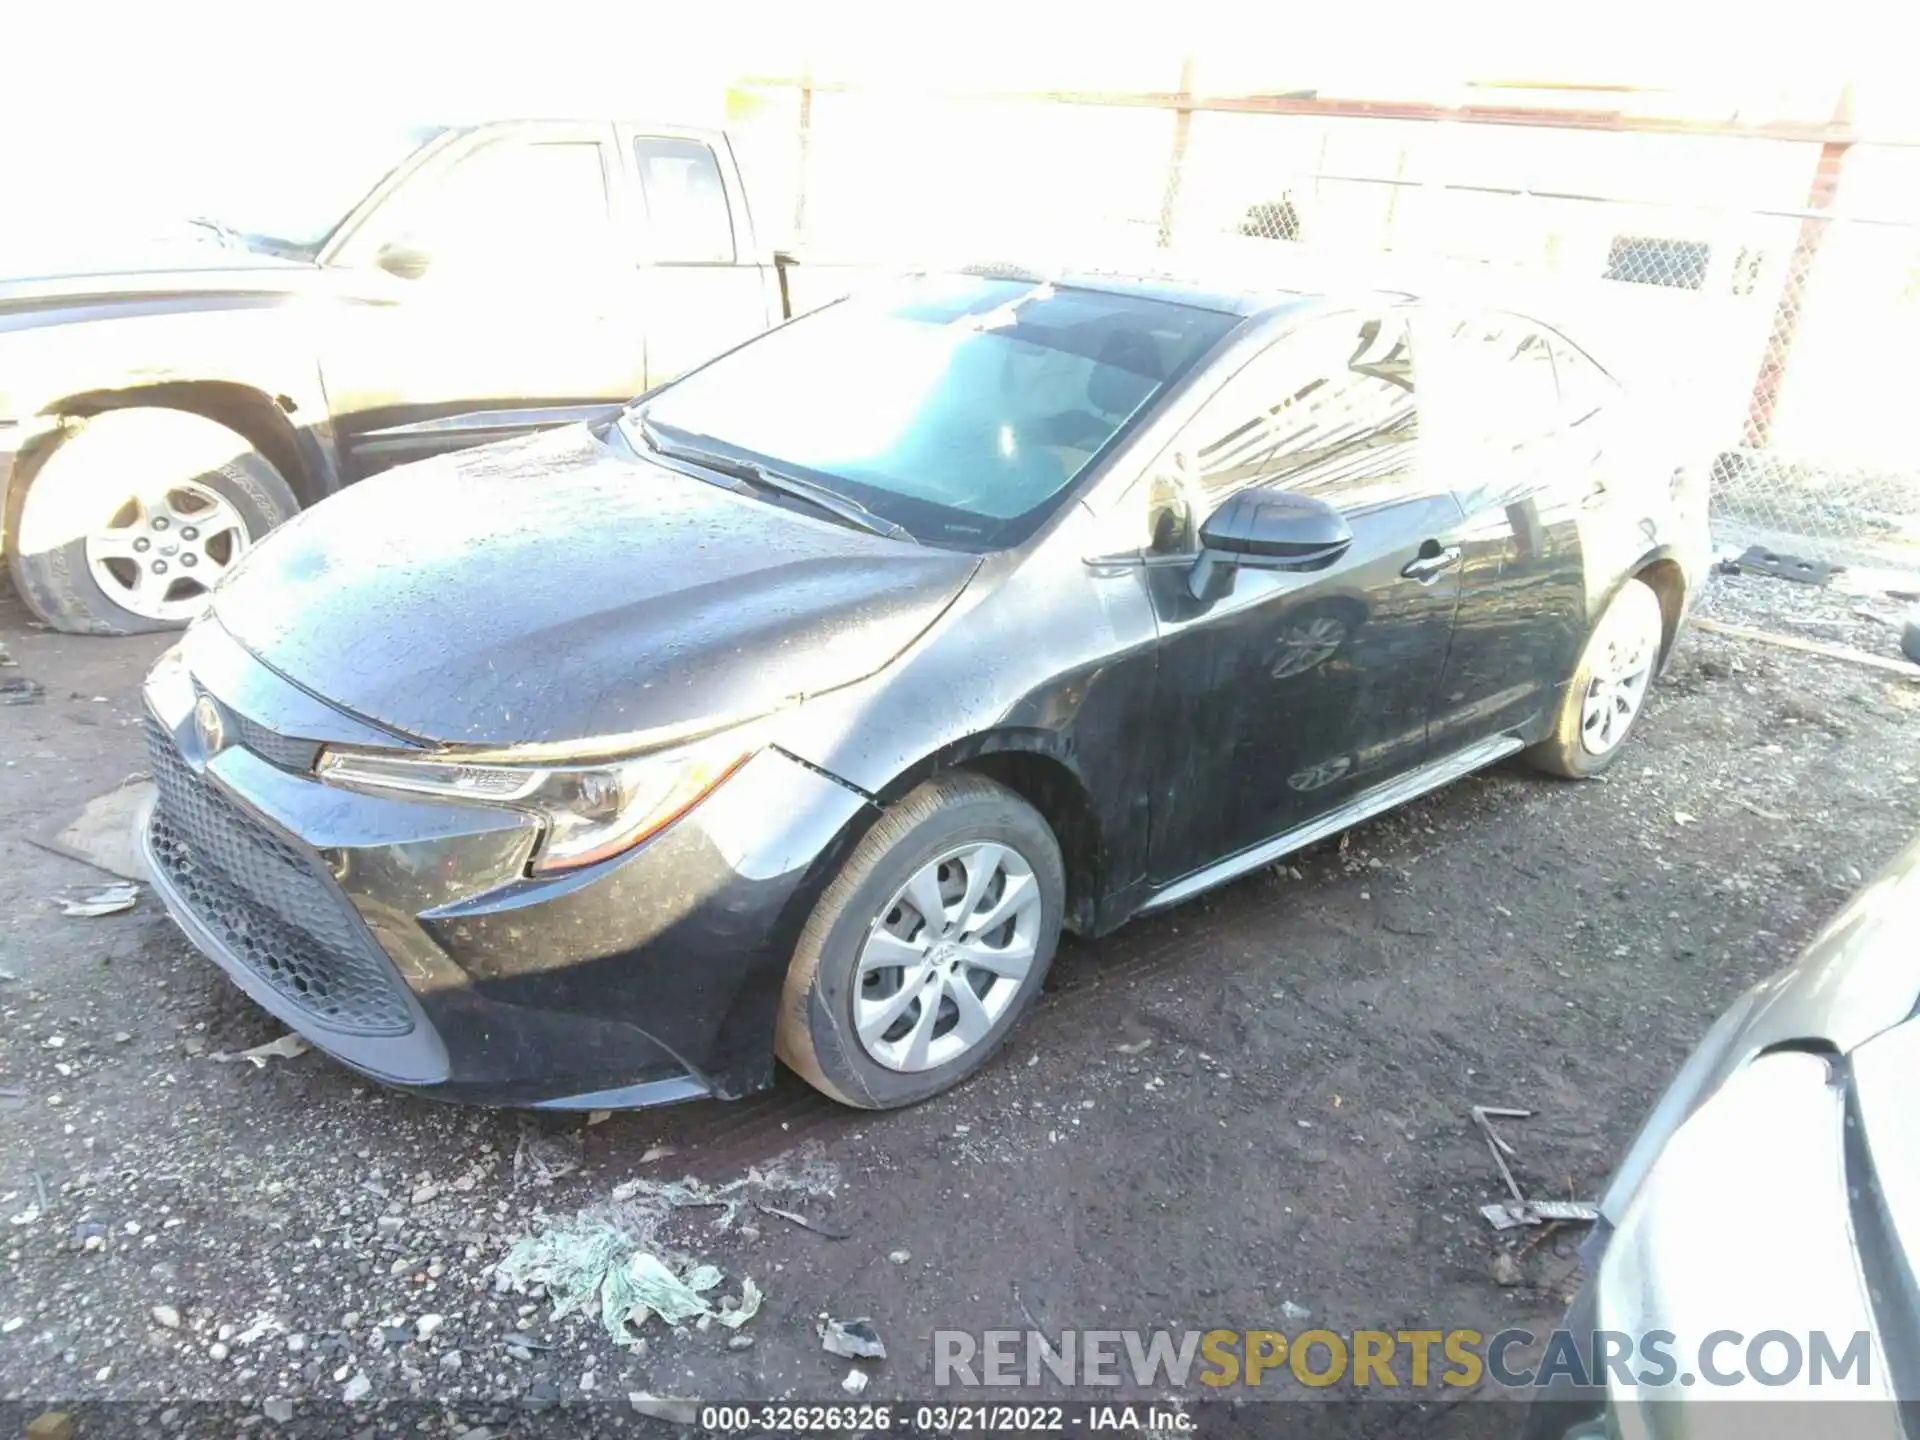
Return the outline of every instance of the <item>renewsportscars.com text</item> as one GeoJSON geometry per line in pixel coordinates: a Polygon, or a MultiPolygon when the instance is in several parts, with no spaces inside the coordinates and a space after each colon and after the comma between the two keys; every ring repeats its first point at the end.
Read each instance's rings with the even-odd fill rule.
{"type": "Polygon", "coordinates": [[[935,1386],[1036,1386],[1047,1380],[1079,1386],[1209,1387],[1297,1385],[1315,1389],[1340,1384],[1382,1390],[1475,1386],[1485,1379],[1506,1389],[1613,1383],[1647,1389],[1741,1386],[1872,1386],[1874,1356],[1870,1334],[1715,1331],[1686,1347],[1673,1332],[1553,1331],[1544,1336],[1516,1327],[1487,1337],[1477,1330],[1307,1330],[1292,1334],[1263,1330],[1068,1330],[1053,1338],[1035,1330],[935,1331],[932,1338],[935,1386]]]}

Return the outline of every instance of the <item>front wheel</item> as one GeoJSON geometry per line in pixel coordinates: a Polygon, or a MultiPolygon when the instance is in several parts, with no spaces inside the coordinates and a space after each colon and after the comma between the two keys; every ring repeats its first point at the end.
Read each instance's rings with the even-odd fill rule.
{"type": "Polygon", "coordinates": [[[1565,692],[1552,736],[1527,752],[1527,759],[1542,770],[1572,778],[1586,778],[1597,774],[1612,764],[1639,714],[1659,661],[1664,634],[1664,619],[1658,595],[1643,580],[1632,579],[1618,592],[1592,632],[1575,673],[1565,692]]]}
{"type": "Polygon", "coordinates": [[[1056,838],[1042,817],[1015,793],[982,776],[953,772],[923,784],[886,812],[862,840],[809,917],[789,969],[776,1036],[778,1056],[822,1093],[851,1106],[879,1110],[912,1104],[956,1085],[990,1059],[1038,995],[1057,943],[1065,903],[1064,867],[1056,838]]]}
{"type": "Polygon", "coordinates": [[[278,470],[239,433],[199,415],[154,406],[109,411],[78,422],[16,492],[10,560],[15,587],[38,617],[56,629],[74,633],[125,634],[180,628],[207,607],[214,587],[256,541],[298,512],[296,496],[278,470]]]}

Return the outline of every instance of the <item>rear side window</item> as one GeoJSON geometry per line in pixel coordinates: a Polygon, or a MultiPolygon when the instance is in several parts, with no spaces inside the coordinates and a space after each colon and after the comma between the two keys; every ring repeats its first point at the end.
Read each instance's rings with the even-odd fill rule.
{"type": "Polygon", "coordinates": [[[712,148],[703,142],[678,138],[641,136],[634,140],[635,156],[648,213],[654,262],[671,264],[732,263],[736,258],[734,230],[722,172],[712,148]]]}
{"type": "Polygon", "coordinates": [[[1436,427],[1436,439],[1444,446],[1480,458],[1518,448],[1553,434],[1563,423],[1559,382],[1549,341],[1538,327],[1513,315],[1485,313],[1463,317],[1429,314],[1429,331],[1422,348],[1422,384],[1436,427]]]}

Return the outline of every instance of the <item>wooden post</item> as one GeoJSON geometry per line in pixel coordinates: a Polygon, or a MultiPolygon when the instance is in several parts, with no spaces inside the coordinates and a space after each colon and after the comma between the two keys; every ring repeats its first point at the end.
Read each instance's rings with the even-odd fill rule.
{"type": "Polygon", "coordinates": [[[1745,443],[1752,448],[1763,448],[1769,443],[1774,416],[1789,357],[1797,332],[1806,288],[1828,228],[1833,222],[1825,216],[1833,205],[1845,158],[1851,146],[1852,86],[1844,85],[1832,121],[1836,134],[1822,145],[1811,181],[1796,241],[1789,257],[1770,331],[1753,389],[1745,431],[1745,443]]]}
{"type": "Polygon", "coordinates": [[[1190,52],[1182,61],[1179,94],[1175,97],[1173,134],[1160,212],[1157,242],[1160,248],[1167,248],[1171,245],[1192,122],[1196,57],[1190,52]]]}
{"type": "Polygon", "coordinates": [[[812,70],[809,64],[804,70],[799,82],[797,131],[798,149],[795,180],[794,241],[797,246],[804,246],[806,237],[807,209],[807,196],[809,181],[810,136],[814,95],[812,70]]]}

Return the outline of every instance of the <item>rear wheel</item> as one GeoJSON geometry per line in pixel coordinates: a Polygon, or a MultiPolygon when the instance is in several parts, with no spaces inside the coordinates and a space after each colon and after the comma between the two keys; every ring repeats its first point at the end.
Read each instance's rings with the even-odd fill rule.
{"type": "Polygon", "coordinates": [[[1618,592],[1590,636],[1578,667],[1565,692],[1552,737],[1527,751],[1527,758],[1540,769],[1571,778],[1585,778],[1599,773],[1612,764],[1639,714],[1659,661],[1665,621],[1657,593],[1643,581],[1633,578],[1618,592]]]}
{"type": "Polygon", "coordinates": [[[1064,908],[1064,869],[1057,841],[1041,816],[1013,792],[981,776],[952,772],[916,789],[877,821],[815,907],[789,969],[776,1037],[777,1054],[810,1083],[841,1103],[874,1110],[906,1105],[944,1091],[977,1070],[996,1051],[1037,996],[1054,953],[1064,908]]]}
{"type": "Polygon", "coordinates": [[[57,629],[75,633],[124,634],[179,628],[206,608],[213,588],[254,542],[298,511],[298,501],[279,471],[241,435],[205,417],[175,410],[140,407],[106,412],[79,422],[17,491],[10,562],[14,584],[35,614],[57,629]]]}

